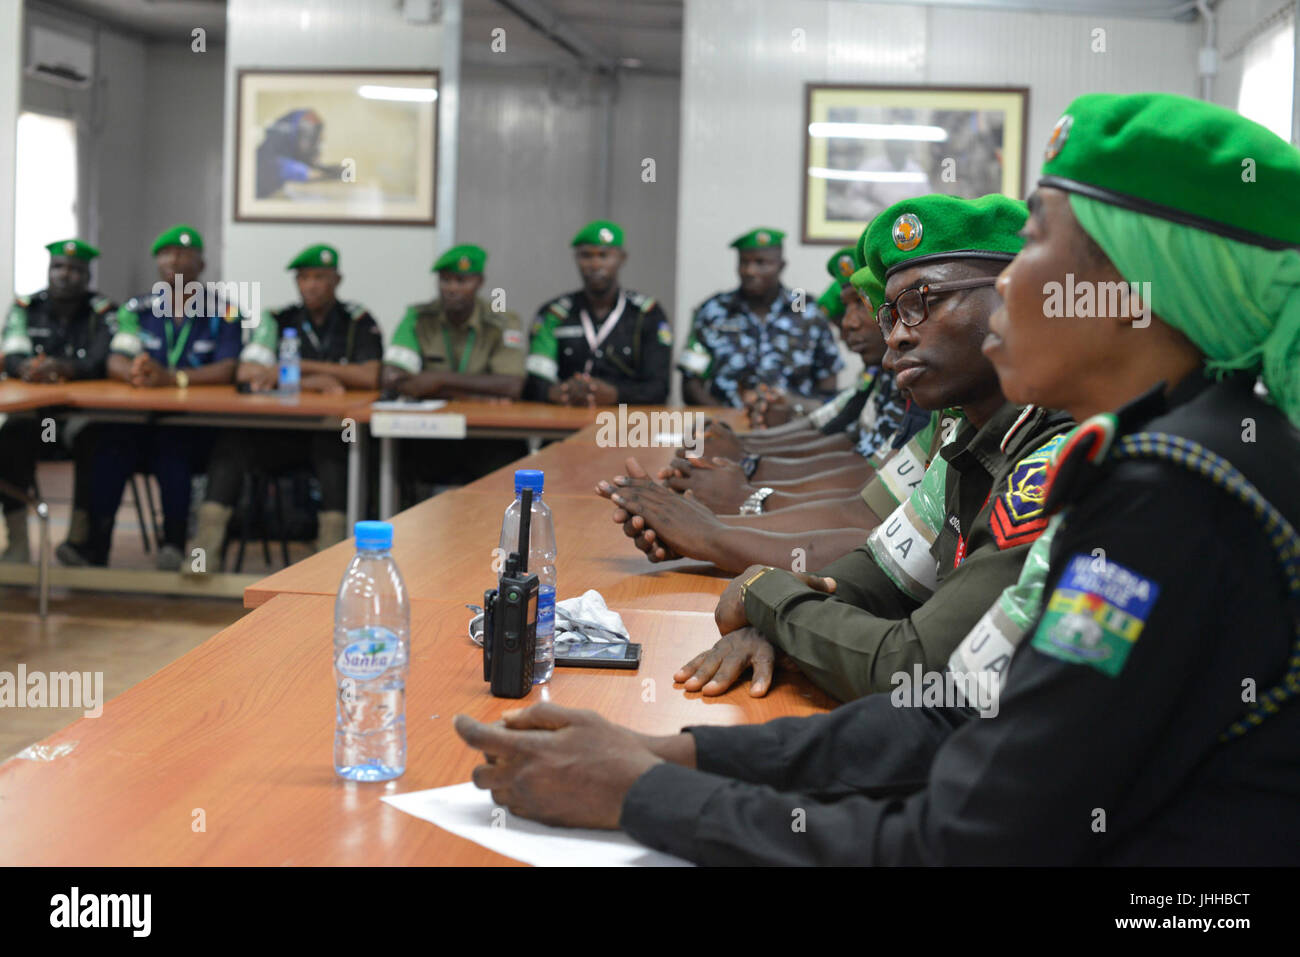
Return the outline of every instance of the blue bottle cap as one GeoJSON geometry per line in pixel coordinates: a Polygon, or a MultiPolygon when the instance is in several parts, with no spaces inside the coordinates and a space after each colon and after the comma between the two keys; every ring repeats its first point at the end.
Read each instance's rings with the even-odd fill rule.
{"type": "Polygon", "coordinates": [[[525,488],[531,488],[535,494],[543,492],[544,488],[544,471],[532,469],[520,469],[515,471],[514,478],[514,484],[516,496],[525,488]]]}
{"type": "Polygon", "coordinates": [[[379,521],[360,521],[355,524],[354,530],[357,550],[391,550],[393,539],[393,528],[391,523],[379,521]]]}
{"type": "Polygon", "coordinates": [[[296,338],[298,334],[298,330],[293,327],[288,327],[283,330],[281,334],[287,337],[296,338]]]}

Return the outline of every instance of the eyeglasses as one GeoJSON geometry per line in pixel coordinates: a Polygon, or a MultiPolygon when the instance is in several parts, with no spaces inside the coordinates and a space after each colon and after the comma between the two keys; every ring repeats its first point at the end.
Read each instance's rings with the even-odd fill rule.
{"type": "Polygon", "coordinates": [[[914,327],[928,318],[929,296],[994,285],[998,279],[992,276],[923,285],[905,290],[892,301],[884,301],[876,312],[876,319],[884,336],[889,337],[897,320],[907,327],[914,327]]]}

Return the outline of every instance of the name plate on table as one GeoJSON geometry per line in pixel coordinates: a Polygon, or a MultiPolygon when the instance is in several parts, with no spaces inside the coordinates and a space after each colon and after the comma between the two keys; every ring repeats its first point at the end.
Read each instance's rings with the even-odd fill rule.
{"type": "Polygon", "coordinates": [[[370,429],[373,436],[385,438],[463,439],[466,435],[466,418],[463,414],[375,411],[371,416],[370,429]]]}

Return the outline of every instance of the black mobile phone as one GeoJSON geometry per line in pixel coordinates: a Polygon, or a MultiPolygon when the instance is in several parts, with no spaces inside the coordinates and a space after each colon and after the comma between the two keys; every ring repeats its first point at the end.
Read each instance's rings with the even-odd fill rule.
{"type": "Polygon", "coordinates": [[[573,642],[564,644],[563,650],[557,647],[555,662],[556,667],[570,667],[638,670],[641,658],[641,645],[637,643],[615,643],[573,642]]]}

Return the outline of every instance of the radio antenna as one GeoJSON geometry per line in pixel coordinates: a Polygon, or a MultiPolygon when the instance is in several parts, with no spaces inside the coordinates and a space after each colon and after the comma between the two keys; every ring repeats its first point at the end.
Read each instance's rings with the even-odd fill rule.
{"type": "Polygon", "coordinates": [[[527,575],[527,570],[530,542],[531,508],[533,493],[532,488],[526,488],[521,491],[521,505],[518,545],[520,560],[519,575],[527,575]]]}

